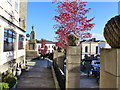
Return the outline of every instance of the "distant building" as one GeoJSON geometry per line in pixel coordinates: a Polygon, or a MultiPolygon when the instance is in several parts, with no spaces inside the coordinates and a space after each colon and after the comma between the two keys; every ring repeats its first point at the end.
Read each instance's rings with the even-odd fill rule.
{"type": "MultiPolygon", "coordinates": [[[[50,41],[46,40],[46,45],[48,48],[47,53],[53,53],[54,51],[55,42],[50,41]]],[[[41,48],[41,41],[37,41],[36,48],[37,51],[40,45],[41,48]]]]}
{"type": "Polygon", "coordinates": [[[20,67],[22,65],[20,64],[25,64],[25,48],[26,28],[27,6],[27,2],[20,2],[20,0],[1,0],[0,3],[0,73],[2,73],[8,71],[13,73],[14,75],[16,72],[16,67],[20,67]]]}
{"type": "Polygon", "coordinates": [[[99,43],[98,44],[98,55],[100,55],[100,49],[103,48],[111,48],[111,46],[106,42],[101,43],[103,42],[99,43]]]}
{"type": "Polygon", "coordinates": [[[109,47],[107,43],[105,41],[101,40],[96,40],[96,38],[93,38],[89,40],[85,40],[81,41],[81,49],[82,59],[86,58],[85,57],[85,56],[89,56],[88,57],[100,55],[100,48],[106,48],[106,46],[109,47]]]}

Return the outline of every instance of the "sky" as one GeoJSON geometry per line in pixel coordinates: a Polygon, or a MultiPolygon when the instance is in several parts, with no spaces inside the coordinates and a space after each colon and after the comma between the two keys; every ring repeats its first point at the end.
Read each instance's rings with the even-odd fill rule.
{"type": "MultiPolygon", "coordinates": [[[[32,29],[31,26],[34,25],[34,29],[36,34],[36,39],[40,40],[42,38],[47,39],[45,40],[56,41],[55,36],[56,38],[55,31],[56,31],[53,27],[53,26],[58,23],[53,19],[56,14],[57,16],[57,12],[54,10],[58,8],[57,7],[56,4],[54,4],[51,2],[28,2],[28,6],[27,23],[27,33],[30,33],[32,29]]],[[[90,33],[91,33],[93,38],[98,38],[96,39],[104,40],[103,32],[104,30],[105,25],[109,19],[110,20],[113,17],[117,15],[118,15],[118,3],[116,2],[88,2],[86,8],[91,8],[91,9],[88,14],[87,13],[88,19],[89,19],[93,17],[95,17],[95,20],[94,18],[93,23],[95,23],[95,25],[93,29],[92,29],[90,33]]]]}

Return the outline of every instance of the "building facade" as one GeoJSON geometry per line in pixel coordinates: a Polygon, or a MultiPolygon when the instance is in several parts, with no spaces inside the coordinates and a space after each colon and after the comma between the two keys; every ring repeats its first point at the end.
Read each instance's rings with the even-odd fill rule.
{"type": "Polygon", "coordinates": [[[0,73],[3,73],[7,71],[12,72],[15,76],[16,70],[17,67],[20,67],[21,64],[25,64],[25,44],[26,32],[25,34],[26,30],[26,23],[27,7],[27,2],[20,2],[20,0],[1,0],[0,3],[0,73]]]}
{"type": "Polygon", "coordinates": [[[85,40],[81,41],[81,52],[82,56],[81,54],[83,60],[85,57],[85,56],[89,56],[88,57],[100,55],[100,48],[110,48],[110,47],[107,43],[107,42],[100,40],[96,40],[96,38],[93,38],[89,40],[85,40]]]}
{"type": "Polygon", "coordinates": [[[98,55],[100,55],[100,49],[103,48],[111,48],[111,46],[106,42],[100,42],[102,43],[98,43],[98,55]]]}
{"type": "MultiPolygon", "coordinates": [[[[49,41],[46,40],[46,45],[48,48],[47,53],[53,53],[54,51],[55,42],[49,41]]],[[[37,42],[36,47],[37,52],[38,50],[38,48],[41,47],[41,42],[37,42]]],[[[39,53],[39,52],[38,51],[38,53],[39,53]]]]}

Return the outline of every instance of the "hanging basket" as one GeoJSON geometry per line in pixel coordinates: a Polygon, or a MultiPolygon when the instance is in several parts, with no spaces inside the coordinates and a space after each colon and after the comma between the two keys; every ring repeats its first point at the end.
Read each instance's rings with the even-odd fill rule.
{"type": "Polygon", "coordinates": [[[104,31],[104,36],[108,44],[113,48],[120,48],[120,15],[116,16],[110,19],[105,26],[104,31]]]}

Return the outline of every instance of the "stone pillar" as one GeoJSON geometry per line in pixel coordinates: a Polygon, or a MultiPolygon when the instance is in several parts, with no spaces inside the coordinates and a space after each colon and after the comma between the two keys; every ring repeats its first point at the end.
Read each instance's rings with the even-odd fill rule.
{"type": "Polygon", "coordinates": [[[53,63],[54,62],[53,64],[54,66],[59,63],[57,62],[58,56],[58,51],[56,50],[54,50],[54,57],[53,61],[54,59],[53,63]]]}
{"type": "Polygon", "coordinates": [[[63,72],[64,69],[64,53],[62,52],[58,52],[58,56],[57,61],[58,65],[63,72]]]}
{"type": "Polygon", "coordinates": [[[66,68],[66,89],[71,88],[80,88],[80,46],[68,46],[67,49],[67,53],[66,68]]]}
{"type": "Polygon", "coordinates": [[[101,49],[101,54],[100,59],[101,63],[100,70],[100,88],[115,88],[113,89],[118,88],[119,88],[119,90],[120,90],[120,53],[120,49],[113,48],[111,49],[101,49]]]}
{"type": "Polygon", "coordinates": [[[30,34],[29,47],[30,50],[35,50],[36,48],[36,42],[35,35],[34,26],[32,26],[32,30],[30,34]]]}

